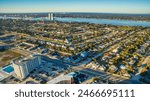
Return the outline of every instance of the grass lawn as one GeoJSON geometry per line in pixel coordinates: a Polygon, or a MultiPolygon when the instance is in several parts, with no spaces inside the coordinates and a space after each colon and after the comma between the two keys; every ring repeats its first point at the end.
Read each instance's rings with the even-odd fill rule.
{"type": "Polygon", "coordinates": [[[12,59],[16,58],[21,56],[21,54],[13,52],[11,50],[7,50],[2,52],[0,50],[0,67],[1,67],[10,63],[12,59]]]}

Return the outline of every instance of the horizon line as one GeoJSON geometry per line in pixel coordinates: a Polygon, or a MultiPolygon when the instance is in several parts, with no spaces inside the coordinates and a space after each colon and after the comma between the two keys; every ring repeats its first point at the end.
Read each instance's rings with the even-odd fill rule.
{"type": "Polygon", "coordinates": [[[19,14],[20,13],[20,14],[27,13],[95,13],[108,14],[150,14],[150,13],[125,13],[117,12],[119,13],[113,12],[81,12],[83,11],[79,12],[73,12],[75,11],[71,12],[62,12],[64,11],[60,12],[59,11],[51,12],[39,12],[41,11],[37,12],[0,12],[1,15],[2,13],[9,14],[17,14],[15,13],[19,14]]]}

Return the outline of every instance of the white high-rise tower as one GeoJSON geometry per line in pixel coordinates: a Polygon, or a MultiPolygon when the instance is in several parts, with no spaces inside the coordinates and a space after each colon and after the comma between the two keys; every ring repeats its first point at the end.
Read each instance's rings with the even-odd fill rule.
{"type": "Polygon", "coordinates": [[[48,13],[48,19],[53,21],[54,20],[53,13],[48,13]]]}
{"type": "Polygon", "coordinates": [[[23,79],[27,77],[30,73],[32,71],[36,68],[40,66],[41,64],[41,56],[30,56],[28,57],[23,57],[17,58],[12,61],[12,65],[14,68],[15,73],[16,75],[19,79],[23,79]]]}

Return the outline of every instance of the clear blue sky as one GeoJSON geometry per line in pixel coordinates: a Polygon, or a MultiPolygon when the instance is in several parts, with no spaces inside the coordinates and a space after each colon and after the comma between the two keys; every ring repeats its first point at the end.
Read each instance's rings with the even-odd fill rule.
{"type": "Polygon", "coordinates": [[[0,0],[0,12],[95,12],[112,13],[149,13],[150,15],[150,0],[0,0]]]}

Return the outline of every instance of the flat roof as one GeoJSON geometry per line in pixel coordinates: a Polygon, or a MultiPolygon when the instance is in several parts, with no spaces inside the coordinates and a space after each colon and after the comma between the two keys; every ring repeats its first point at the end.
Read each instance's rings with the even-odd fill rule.
{"type": "Polygon", "coordinates": [[[10,75],[4,72],[5,71],[0,71],[0,81],[1,81],[10,76],[10,75]]]}
{"type": "Polygon", "coordinates": [[[13,60],[14,63],[16,64],[20,64],[21,62],[25,62],[30,60],[38,56],[33,56],[31,55],[27,57],[20,57],[13,60]]]}
{"type": "Polygon", "coordinates": [[[72,77],[67,75],[62,74],[62,75],[59,76],[47,82],[49,84],[56,84],[60,82],[60,81],[71,80],[72,77]]]}

